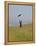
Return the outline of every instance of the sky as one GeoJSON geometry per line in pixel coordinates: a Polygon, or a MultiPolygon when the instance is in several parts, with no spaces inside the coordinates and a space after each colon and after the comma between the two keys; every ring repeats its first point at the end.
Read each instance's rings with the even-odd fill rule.
{"type": "Polygon", "coordinates": [[[9,5],[9,26],[15,26],[19,24],[19,20],[22,20],[22,24],[28,24],[32,23],[32,6],[20,5],[9,5]],[[19,14],[21,14],[21,17],[18,17],[19,14]]]}

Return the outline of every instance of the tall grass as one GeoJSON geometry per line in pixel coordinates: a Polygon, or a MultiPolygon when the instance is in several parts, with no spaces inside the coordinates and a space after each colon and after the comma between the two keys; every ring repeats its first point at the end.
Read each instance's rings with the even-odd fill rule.
{"type": "Polygon", "coordinates": [[[32,24],[26,24],[24,25],[20,28],[19,26],[13,27],[9,27],[9,41],[17,41],[28,40],[26,41],[31,40],[32,40],[32,24]]]}

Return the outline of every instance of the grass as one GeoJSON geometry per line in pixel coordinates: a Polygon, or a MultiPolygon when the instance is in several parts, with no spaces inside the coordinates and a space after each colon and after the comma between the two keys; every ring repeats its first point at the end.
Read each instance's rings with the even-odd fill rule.
{"type": "Polygon", "coordinates": [[[24,25],[20,28],[19,26],[15,27],[9,27],[9,41],[21,41],[28,40],[26,41],[31,40],[32,40],[32,24],[27,24],[25,25],[24,25]]]}

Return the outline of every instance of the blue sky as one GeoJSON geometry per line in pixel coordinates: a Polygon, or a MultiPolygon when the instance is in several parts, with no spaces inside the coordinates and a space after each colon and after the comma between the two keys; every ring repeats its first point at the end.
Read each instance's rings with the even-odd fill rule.
{"type": "Polygon", "coordinates": [[[22,20],[22,24],[27,24],[32,23],[32,6],[20,5],[9,5],[9,25],[13,26],[17,26],[15,25],[19,24],[19,20],[22,20]],[[21,17],[16,17],[20,14],[22,14],[21,17]],[[23,15],[24,15],[24,16],[23,17],[23,15]]]}

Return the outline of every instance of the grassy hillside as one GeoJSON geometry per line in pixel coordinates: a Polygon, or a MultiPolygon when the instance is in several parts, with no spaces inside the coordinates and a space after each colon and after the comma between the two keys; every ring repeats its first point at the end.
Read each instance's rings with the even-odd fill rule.
{"type": "Polygon", "coordinates": [[[9,27],[9,41],[17,41],[28,40],[32,40],[32,24],[27,24],[25,25],[24,25],[20,28],[19,26],[13,27],[9,27]]]}

